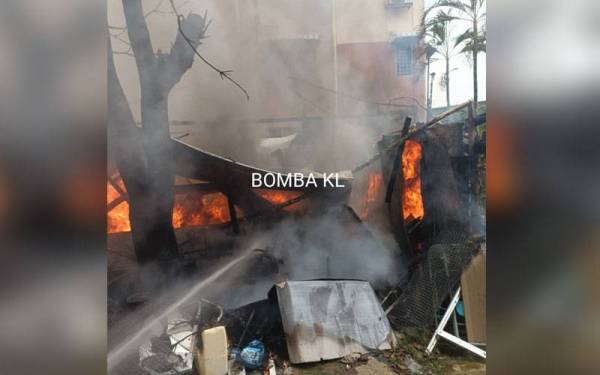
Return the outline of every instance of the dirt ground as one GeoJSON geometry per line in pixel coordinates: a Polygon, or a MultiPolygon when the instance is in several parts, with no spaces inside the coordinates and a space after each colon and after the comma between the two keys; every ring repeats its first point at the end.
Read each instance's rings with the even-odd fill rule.
{"type": "MultiPolygon", "coordinates": [[[[351,364],[347,364],[340,360],[334,360],[320,363],[297,365],[293,366],[291,374],[298,375],[390,375],[401,374],[424,375],[486,375],[486,369],[485,360],[475,356],[450,343],[440,340],[434,351],[431,355],[425,354],[425,348],[430,337],[430,332],[410,329],[403,332],[397,332],[398,346],[393,350],[368,354],[351,364]]],[[[279,368],[276,374],[284,374],[279,368]]]]}
{"type": "Polygon", "coordinates": [[[486,367],[485,363],[471,360],[459,359],[454,359],[447,357],[437,359],[439,369],[423,368],[419,371],[412,371],[407,368],[396,368],[392,365],[388,364],[377,358],[369,358],[367,362],[356,364],[348,367],[339,361],[334,361],[326,363],[310,365],[303,367],[294,367],[293,374],[304,375],[385,375],[408,374],[438,374],[461,375],[485,375],[486,371],[486,367]]]}

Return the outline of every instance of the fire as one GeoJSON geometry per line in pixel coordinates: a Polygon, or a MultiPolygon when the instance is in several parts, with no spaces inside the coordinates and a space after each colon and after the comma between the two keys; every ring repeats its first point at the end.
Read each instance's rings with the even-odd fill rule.
{"type": "MultiPolygon", "coordinates": [[[[221,193],[204,194],[191,192],[181,195],[176,195],[174,204],[172,221],[174,228],[179,228],[189,226],[195,226],[228,223],[230,219],[227,197],[221,193]]],[[[127,201],[123,201],[107,212],[107,233],[127,232],[131,230],[129,218],[129,205],[127,201]]],[[[107,205],[120,197],[119,193],[109,182],[107,185],[107,205]]],[[[242,213],[237,206],[235,208],[238,217],[242,217],[242,213]]],[[[125,187],[121,181],[119,181],[119,187],[125,192],[125,187]]]]}
{"type": "MultiPolygon", "coordinates": [[[[270,203],[274,205],[282,204],[297,197],[301,196],[304,192],[294,191],[281,190],[259,189],[254,189],[254,192],[270,203]]],[[[306,201],[301,201],[285,207],[284,206],[283,210],[289,212],[301,212],[305,207],[306,201]]]]}
{"type": "Polygon", "coordinates": [[[376,173],[370,173],[369,175],[366,199],[360,216],[363,220],[368,216],[370,203],[371,204],[376,201],[379,195],[383,181],[383,176],[381,172],[376,173]]]}
{"type": "MultiPolygon", "coordinates": [[[[190,193],[183,195],[176,195],[173,213],[173,228],[179,228],[189,226],[196,226],[214,224],[220,224],[229,222],[230,218],[227,197],[221,193],[204,194],[194,193],[190,193]]],[[[241,211],[235,207],[238,218],[242,216],[241,211]]]]}
{"type": "MultiPolygon", "coordinates": [[[[126,232],[131,230],[129,220],[129,205],[127,201],[123,201],[107,213],[107,229],[108,233],[126,232]]],[[[109,182],[107,185],[107,204],[109,204],[120,197],[119,193],[109,182]]],[[[125,192],[124,186],[120,184],[119,185],[125,192]]]]}
{"type": "Polygon", "coordinates": [[[402,203],[403,209],[403,216],[405,220],[410,218],[417,219],[422,219],[424,215],[424,209],[421,191],[420,166],[420,162],[422,155],[422,148],[420,144],[411,140],[407,140],[402,154],[402,169],[404,180],[404,191],[402,203]]]}
{"type": "Polygon", "coordinates": [[[294,191],[275,190],[263,189],[256,189],[255,192],[264,199],[268,201],[272,204],[277,205],[284,203],[299,196],[303,194],[302,192],[294,191]]]}

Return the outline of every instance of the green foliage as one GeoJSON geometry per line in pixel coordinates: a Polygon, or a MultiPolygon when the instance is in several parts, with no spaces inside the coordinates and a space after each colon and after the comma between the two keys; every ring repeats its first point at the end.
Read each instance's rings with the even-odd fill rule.
{"type": "Polygon", "coordinates": [[[425,10],[422,25],[424,34],[432,36],[434,41],[436,36],[440,30],[447,29],[449,23],[458,20],[467,22],[470,25],[468,29],[459,35],[454,39],[453,48],[460,48],[460,53],[466,54],[471,57],[473,62],[474,88],[474,100],[477,104],[477,54],[486,52],[487,43],[486,34],[486,21],[485,0],[439,0],[429,8],[425,10]]]}
{"type": "Polygon", "coordinates": [[[471,26],[463,33],[458,36],[454,40],[454,46],[462,46],[461,53],[486,52],[486,32],[485,28],[486,14],[484,10],[485,0],[441,0],[425,11],[424,20],[430,19],[423,25],[434,25],[442,21],[448,22],[449,21],[460,20],[468,22],[471,26]],[[435,11],[439,11],[436,16],[432,17],[428,16],[435,11]],[[477,30],[473,30],[476,24],[477,30]]]}

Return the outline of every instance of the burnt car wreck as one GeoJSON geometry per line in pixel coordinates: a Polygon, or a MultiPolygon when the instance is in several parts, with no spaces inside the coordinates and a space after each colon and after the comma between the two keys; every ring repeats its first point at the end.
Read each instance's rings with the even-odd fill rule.
{"type": "Polygon", "coordinates": [[[252,188],[252,174],[280,173],[249,166],[199,149],[174,139],[172,143],[176,176],[173,222],[178,242],[178,257],[160,260],[157,267],[137,262],[126,217],[127,192],[116,170],[109,180],[109,256],[109,340],[116,374],[142,370],[154,374],[237,374],[255,371],[272,374],[292,374],[296,365],[339,359],[348,367],[375,353],[389,351],[401,344],[396,333],[410,327],[433,329],[472,258],[485,250],[485,213],[478,208],[485,197],[480,188],[484,177],[485,137],[477,133],[477,127],[485,121],[485,116],[474,116],[470,101],[424,123],[413,123],[410,117],[402,118],[397,131],[384,135],[377,144],[378,154],[352,170],[339,172],[342,188],[319,184],[284,189],[252,188]]]}

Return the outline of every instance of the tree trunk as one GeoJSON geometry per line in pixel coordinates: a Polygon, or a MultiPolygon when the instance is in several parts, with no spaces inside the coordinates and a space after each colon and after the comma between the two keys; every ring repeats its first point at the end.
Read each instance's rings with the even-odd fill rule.
{"type": "Polygon", "coordinates": [[[429,120],[431,116],[431,105],[432,101],[431,94],[429,88],[430,84],[429,83],[431,78],[430,77],[430,63],[431,58],[427,56],[426,77],[426,86],[427,108],[426,119],[429,120]]]}
{"type": "Polygon", "coordinates": [[[160,130],[169,128],[160,124],[168,120],[165,100],[154,103],[150,100],[143,105],[144,122],[153,125],[140,129],[136,127],[132,113],[117,75],[111,49],[109,43],[108,68],[108,96],[109,118],[108,135],[116,163],[128,193],[129,203],[129,216],[136,257],[140,264],[144,265],[154,260],[171,258],[177,255],[177,244],[171,223],[173,199],[173,175],[169,150],[163,145],[169,145],[168,131],[160,130]],[[156,150],[149,153],[145,150],[156,150]]]}
{"type": "Polygon", "coordinates": [[[477,115],[478,95],[478,78],[477,80],[478,72],[477,58],[478,52],[478,26],[476,16],[473,21],[473,86],[474,84],[473,90],[474,114],[477,115]]]}
{"type": "Polygon", "coordinates": [[[446,93],[447,107],[449,108],[451,104],[450,103],[450,79],[449,75],[450,71],[449,61],[449,57],[446,57],[446,93]]]}
{"type": "Polygon", "coordinates": [[[142,128],[136,129],[141,136],[134,140],[128,139],[133,144],[140,144],[144,158],[143,177],[139,184],[135,183],[137,175],[123,180],[129,193],[130,213],[130,220],[136,256],[140,264],[163,262],[177,257],[178,251],[172,220],[174,197],[174,173],[168,113],[168,99],[169,93],[193,63],[194,51],[190,46],[194,48],[198,46],[206,31],[204,18],[193,13],[177,21],[185,34],[186,38],[179,32],[168,54],[155,54],[144,15],[141,0],[123,0],[123,5],[129,39],[136,62],[140,84],[142,128]]]}
{"type": "Polygon", "coordinates": [[[172,156],[169,148],[170,144],[170,138],[168,122],[168,104],[166,98],[162,95],[158,95],[152,86],[146,87],[142,85],[142,138],[147,161],[146,184],[142,189],[136,189],[129,191],[130,213],[130,219],[137,260],[142,264],[155,260],[166,260],[176,258],[178,253],[176,240],[172,223],[174,196],[174,175],[172,165],[172,156]]]}

